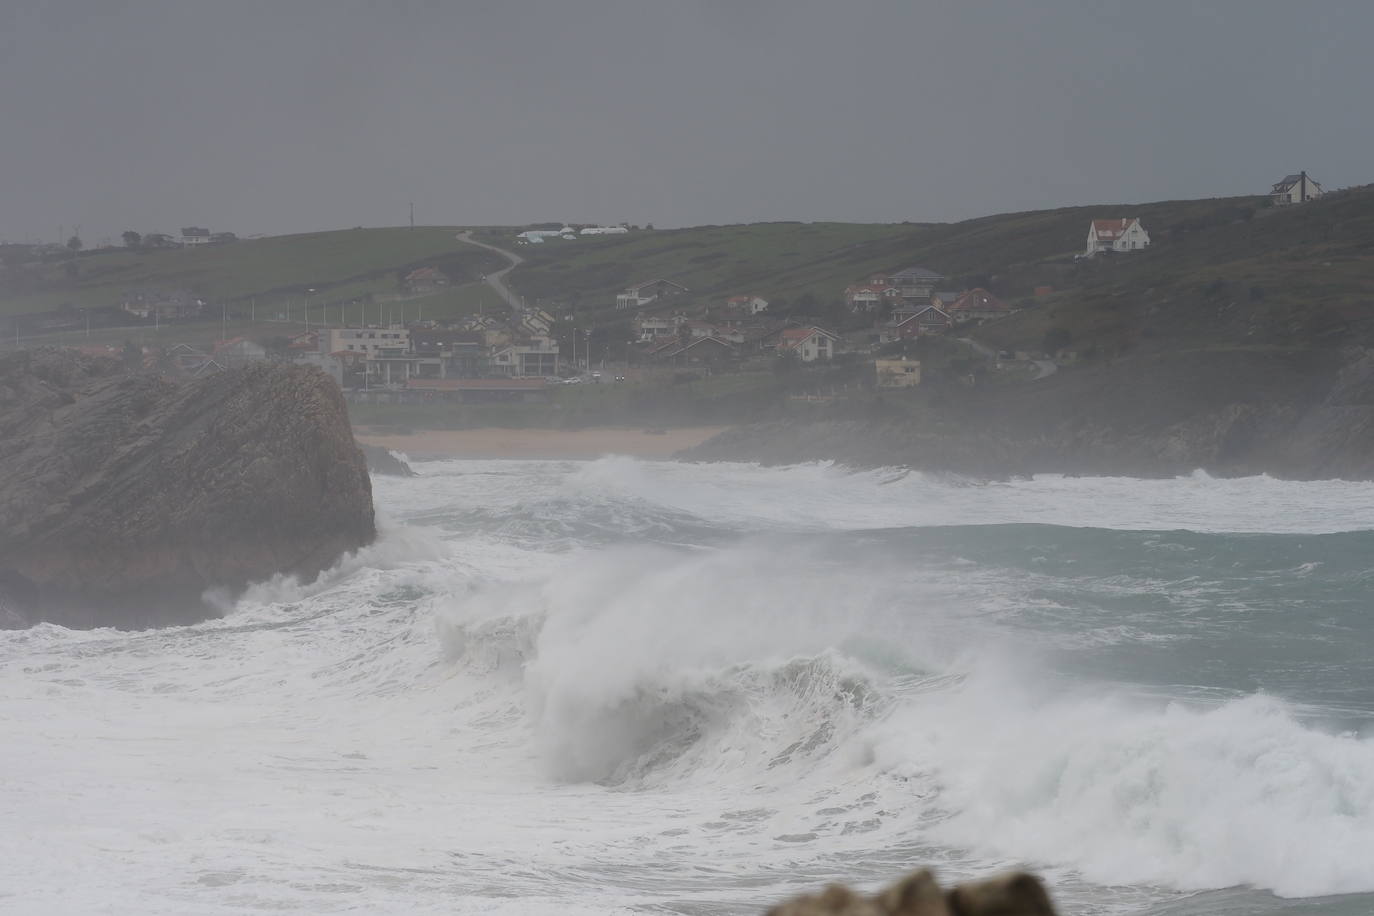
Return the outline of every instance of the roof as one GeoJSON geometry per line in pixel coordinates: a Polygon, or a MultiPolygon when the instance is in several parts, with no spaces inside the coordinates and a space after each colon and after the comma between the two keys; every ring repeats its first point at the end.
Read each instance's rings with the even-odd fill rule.
{"type": "Polygon", "coordinates": [[[1138,222],[1138,218],[1118,218],[1114,219],[1094,219],[1091,223],[1091,231],[1098,239],[1112,239],[1119,238],[1134,223],[1138,222]]]}
{"type": "Polygon", "coordinates": [[[845,293],[849,295],[865,292],[870,292],[880,294],[889,290],[894,290],[897,288],[890,284],[857,284],[846,288],[845,293]]]}
{"type": "Polygon", "coordinates": [[[1281,190],[1291,187],[1299,182],[1303,178],[1301,173],[1287,175],[1273,186],[1275,190],[1281,190]]]}
{"type": "Polygon", "coordinates": [[[937,280],[944,279],[944,275],[921,267],[911,267],[888,275],[890,281],[901,280],[937,280]]]}
{"type": "Polygon", "coordinates": [[[945,323],[951,321],[951,316],[944,310],[932,305],[928,305],[918,310],[899,321],[894,318],[890,326],[898,327],[911,321],[915,321],[919,323],[923,320],[930,321],[932,317],[936,316],[945,323]],[[928,314],[934,312],[934,316],[928,314]]]}
{"type": "Polygon", "coordinates": [[[666,285],[675,287],[680,290],[687,291],[687,287],[662,278],[656,278],[650,280],[635,284],[626,287],[626,291],[636,291],[644,287],[659,285],[666,285]]]}
{"type": "Polygon", "coordinates": [[[785,349],[795,348],[808,339],[818,334],[833,340],[839,340],[838,335],[832,333],[816,327],[808,327],[806,328],[791,328],[785,329],[780,333],[778,346],[785,349]]]}
{"type": "Polygon", "coordinates": [[[650,352],[655,356],[672,357],[678,355],[702,344],[711,343],[717,344],[729,350],[733,350],[733,344],[726,340],[712,335],[694,338],[689,342],[685,343],[675,340],[666,341],[662,346],[654,347],[650,352]]]}
{"type": "Polygon", "coordinates": [[[975,288],[965,293],[951,306],[949,310],[972,311],[1011,311],[1011,307],[994,295],[982,288],[975,288]]]}

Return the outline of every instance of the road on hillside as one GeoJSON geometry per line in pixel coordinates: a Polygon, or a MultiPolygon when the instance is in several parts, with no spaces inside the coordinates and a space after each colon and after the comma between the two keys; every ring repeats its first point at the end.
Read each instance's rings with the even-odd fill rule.
{"type": "Polygon", "coordinates": [[[485,275],[484,279],[511,308],[517,312],[522,311],[522,304],[520,298],[514,294],[504,282],[504,277],[515,267],[525,260],[517,254],[492,245],[474,240],[470,231],[463,231],[456,236],[460,241],[489,250],[501,255],[510,262],[505,268],[485,275]]]}

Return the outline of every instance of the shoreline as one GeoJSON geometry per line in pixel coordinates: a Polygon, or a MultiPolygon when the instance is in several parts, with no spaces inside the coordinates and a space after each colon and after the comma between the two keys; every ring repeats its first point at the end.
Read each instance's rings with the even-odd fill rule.
{"type": "Polygon", "coordinates": [[[514,428],[487,427],[455,430],[419,430],[409,433],[387,432],[376,427],[358,426],[354,430],[357,441],[401,452],[415,460],[468,458],[473,459],[523,459],[590,460],[613,454],[649,459],[668,459],[679,451],[699,445],[728,427],[712,426],[669,428],[658,434],[647,433],[643,428],[591,427],[580,429],[514,428]]]}

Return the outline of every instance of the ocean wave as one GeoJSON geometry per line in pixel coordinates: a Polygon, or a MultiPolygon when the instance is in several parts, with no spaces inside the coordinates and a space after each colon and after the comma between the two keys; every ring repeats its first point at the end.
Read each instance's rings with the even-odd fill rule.
{"type": "Polygon", "coordinates": [[[1185,891],[1249,884],[1285,896],[1310,896],[1374,891],[1369,862],[1374,856],[1374,740],[1351,733],[1334,733],[1300,722],[1286,703],[1258,694],[1208,706],[1071,695],[1037,695],[1023,682],[985,673],[953,690],[914,699],[875,735],[873,753],[878,771],[901,777],[918,774],[937,789],[932,803],[941,815],[928,832],[931,839],[992,856],[1072,868],[1095,883],[1152,885],[1185,891]]]}

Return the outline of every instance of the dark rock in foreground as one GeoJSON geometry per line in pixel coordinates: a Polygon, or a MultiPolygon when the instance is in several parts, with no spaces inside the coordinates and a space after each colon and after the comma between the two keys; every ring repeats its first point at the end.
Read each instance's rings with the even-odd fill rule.
{"type": "Polygon", "coordinates": [[[336,385],[318,369],[255,366],[177,385],[147,373],[127,374],[117,362],[57,349],[41,349],[0,357],[0,601],[7,609],[0,618],[27,623],[45,620],[72,626],[142,626],[191,622],[214,614],[200,598],[208,587],[236,588],[281,572],[311,577],[376,536],[370,482],[336,385]]]}

